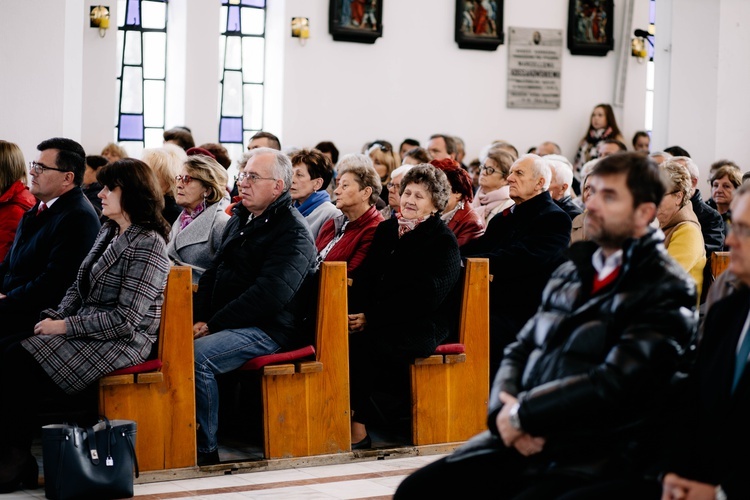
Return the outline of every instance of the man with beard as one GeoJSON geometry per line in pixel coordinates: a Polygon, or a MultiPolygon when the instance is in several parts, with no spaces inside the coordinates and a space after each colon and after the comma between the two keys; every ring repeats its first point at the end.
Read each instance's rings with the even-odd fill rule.
{"type": "Polygon", "coordinates": [[[658,498],[662,490],[656,478],[659,439],[669,424],[667,412],[673,399],[671,382],[684,359],[697,323],[695,282],[667,253],[662,243],[664,234],[650,226],[665,190],[655,163],[640,153],[623,153],[602,159],[592,168],[586,216],[590,239],[570,246],[570,260],[556,269],[545,288],[540,308],[506,349],[490,395],[488,428],[452,453],[405,478],[397,490],[395,500],[427,496],[457,497],[464,493],[466,485],[491,487],[503,498],[557,498],[566,493],[575,498],[658,498]],[[460,477],[461,481],[444,481],[445,477],[460,477]]]}

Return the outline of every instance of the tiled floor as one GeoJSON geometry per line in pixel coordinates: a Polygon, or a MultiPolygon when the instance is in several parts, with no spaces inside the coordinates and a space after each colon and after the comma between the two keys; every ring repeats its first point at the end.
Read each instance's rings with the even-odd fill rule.
{"type": "MultiPolygon", "coordinates": [[[[218,500],[247,499],[293,499],[297,500],[344,499],[389,499],[403,478],[412,471],[439,458],[444,455],[429,455],[403,458],[376,459],[336,465],[326,465],[255,472],[140,484],[135,484],[135,498],[143,500],[180,499],[214,499],[218,500]]],[[[33,498],[44,499],[44,488],[34,490],[18,491],[14,493],[0,496],[4,500],[26,499],[33,498]]]]}

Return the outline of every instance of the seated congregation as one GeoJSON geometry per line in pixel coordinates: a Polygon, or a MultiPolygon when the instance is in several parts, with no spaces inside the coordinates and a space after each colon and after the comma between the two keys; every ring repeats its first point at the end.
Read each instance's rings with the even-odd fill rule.
{"type": "Polygon", "coordinates": [[[193,348],[194,436],[187,467],[220,464],[220,440],[236,437],[261,440],[266,459],[371,449],[378,428],[394,429],[406,444],[456,443],[454,452],[411,475],[399,486],[395,498],[464,494],[464,486],[440,478],[459,475],[472,484],[500,481],[506,498],[712,498],[745,496],[750,490],[740,482],[744,459],[729,461],[727,451],[750,440],[741,423],[747,416],[746,331],[750,257],[744,240],[750,233],[750,190],[736,181],[740,168],[720,164],[711,175],[713,208],[699,197],[697,167],[687,154],[612,152],[582,142],[576,162],[569,162],[547,141],[526,155],[502,140],[486,147],[475,178],[457,155],[458,142],[449,135],[435,134],[426,149],[405,141],[399,151],[383,139],[367,143],[360,153],[339,155],[328,146],[285,153],[273,133],[256,133],[242,158],[232,187],[219,145],[180,143],[182,130],[161,147],[143,151],[142,161],[121,153],[85,176],[88,156],[77,142],[59,137],[42,142],[29,172],[32,182],[0,271],[0,318],[5,326],[0,342],[0,398],[7,403],[0,420],[15,431],[0,438],[0,492],[36,487],[39,472],[30,446],[45,418],[46,407],[92,409],[86,416],[96,418],[97,383],[118,384],[112,375],[158,357],[167,321],[162,314],[170,269],[189,269],[192,276],[191,311],[176,312],[193,326],[182,334],[193,348]],[[732,256],[728,271],[715,283],[711,255],[728,249],[732,256]],[[429,383],[460,394],[427,404],[429,383]],[[463,429],[431,434],[440,419],[464,421],[463,429]],[[318,399],[320,407],[301,409],[287,402],[318,399]],[[96,208],[81,188],[99,188],[96,208]],[[693,428],[715,429],[718,435],[693,437],[693,428]]]}

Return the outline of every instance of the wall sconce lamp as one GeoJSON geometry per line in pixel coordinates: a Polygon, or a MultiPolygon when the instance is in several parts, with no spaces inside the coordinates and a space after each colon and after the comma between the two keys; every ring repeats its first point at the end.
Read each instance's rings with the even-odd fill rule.
{"type": "Polygon", "coordinates": [[[299,38],[300,45],[304,46],[306,42],[309,37],[309,19],[304,17],[293,17],[291,22],[292,30],[292,37],[296,37],[299,38]]]}
{"type": "Polygon", "coordinates": [[[631,53],[633,57],[637,57],[641,61],[645,60],[648,54],[645,43],[646,41],[653,47],[655,46],[649,37],[653,34],[648,31],[639,29],[635,29],[634,34],[635,38],[632,39],[631,44],[631,53]]]}
{"type": "Polygon", "coordinates": [[[106,34],[106,32],[109,27],[109,7],[107,6],[97,5],[99,6],[91,6],[90,11],[90,27],[99,29],[99,36],[103,38],[106,34]]]}

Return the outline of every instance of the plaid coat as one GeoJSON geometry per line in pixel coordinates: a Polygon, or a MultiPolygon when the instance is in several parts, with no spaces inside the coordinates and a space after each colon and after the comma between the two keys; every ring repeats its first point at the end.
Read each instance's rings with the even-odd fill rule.
{"type": "Polygon", "coordinates": [[[42,311],[41,318],[65,319],[66,331],[65,335],[39,335],[30,337],[22,342],[23,347],[29,351],[49,376],[68,394],[77,393],[104,375],[117,369],[137,364],[147,359],[158,333],[163,295],[170,266],[164,240],[155,232],[133,224],[110,245],[116,230],[114,223],[110,222],[102,227],[92,248],[79,269],[77,278],[56,309],[42,311]]]}

